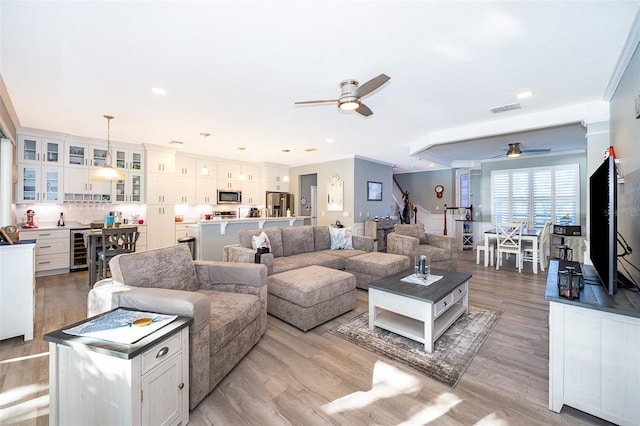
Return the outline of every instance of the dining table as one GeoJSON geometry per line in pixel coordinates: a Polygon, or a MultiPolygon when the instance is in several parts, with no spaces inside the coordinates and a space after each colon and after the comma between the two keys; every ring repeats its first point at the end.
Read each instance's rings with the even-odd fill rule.
{"type": "MultiPolygon", "coordinates": [[[[528,229],[523,228],[520,237],[523,242],[527,241],[532,243],[532,250],[533,254],[532,259],[532,267],[534,275],[538,273],[538,266],[540,254],[539,255],[538,242],[539,236],[542,230],[536,228],[532,229],[528,229]]],[[[485,247],[488,247],[492,240],[497,240],[497,231],[496,228],[485,231],[485,247]]],[[[489,256],[484,256],[484,266],[488,268],[489,262],[489,256]]],[[[544,273],[544,265],[540,263],[540,268],[544,273]]],[[[497,257],[497,250],[496,255],[497,257]]]]}

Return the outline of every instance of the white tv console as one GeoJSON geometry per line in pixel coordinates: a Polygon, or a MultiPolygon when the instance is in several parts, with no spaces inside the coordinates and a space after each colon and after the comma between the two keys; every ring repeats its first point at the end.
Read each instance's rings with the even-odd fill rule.
{"type": "Polygon", "coordinates": [[[640,405],[638,401],[640,393],[640,365],[638,361],[640,346],[640,295],[622,289],[613,297],[609,296],[601,285],[586,285],[580,296],[580,300],[569,300],[558,296],[557,277],[560,261],[550,261],[545,298],[550,303],[549,322],[549,409],[559,413],[564,404],[620,425],[640,425],[640,405]]]}

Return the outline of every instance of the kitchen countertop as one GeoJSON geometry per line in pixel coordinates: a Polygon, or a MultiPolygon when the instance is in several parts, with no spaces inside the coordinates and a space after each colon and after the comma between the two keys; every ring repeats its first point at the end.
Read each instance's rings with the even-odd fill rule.
{"type": "Polygon", "coordinates": [[[286,220],[290,221],[303,220],[306,218],[304,217],[275,217],[265,218],[257,217],[255,218],[246,218],[224,219],[198,220],[197,223],[202,225],[203,224],[214,224],[228,222],[249,222],[272,221],[281,221],[286,220]]]}

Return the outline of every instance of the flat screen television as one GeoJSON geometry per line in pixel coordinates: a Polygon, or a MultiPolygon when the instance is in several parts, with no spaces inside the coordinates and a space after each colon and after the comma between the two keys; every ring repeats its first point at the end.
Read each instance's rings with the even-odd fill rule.
{"type": "Polygon", "coordinates": [[[610,155],[590,177],[590,256],[594,267],[603,285],[611,296],[617,291],[618,274],[617,269],[617,220],[616,216],[617,206],[617,177],[615,159],[610,155]]]}

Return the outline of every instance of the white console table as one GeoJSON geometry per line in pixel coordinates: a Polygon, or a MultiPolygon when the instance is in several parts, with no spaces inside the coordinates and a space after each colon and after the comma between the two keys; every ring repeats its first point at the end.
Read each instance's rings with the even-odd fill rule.
{"type": "MultiPolygon", "coordinates": [[[[580,300],[570,300],[559,297],[556,281],[560,262],[555,260],[550,263],[545,299],[550,302],[549,323],[549,409],[559,413],[564,404],[620,425],[640,425],[640,365],[637,360],[640,343],[640,298],[637,293],[619,290],[615,297],[610,297],[599,283],[592,285],[587,284],[580,295],[580,300]]],[[[587,267],[583,267],[586,279],[591,274],[587,267]]]]}

